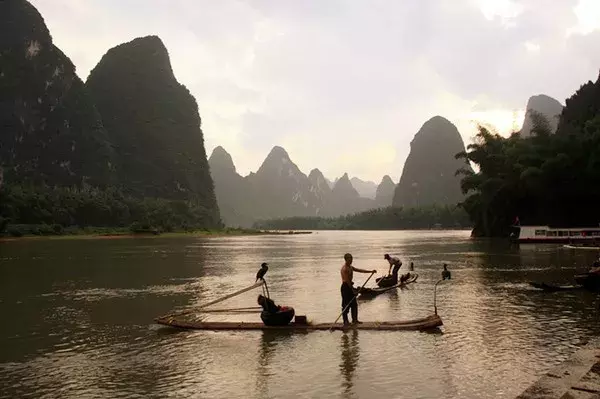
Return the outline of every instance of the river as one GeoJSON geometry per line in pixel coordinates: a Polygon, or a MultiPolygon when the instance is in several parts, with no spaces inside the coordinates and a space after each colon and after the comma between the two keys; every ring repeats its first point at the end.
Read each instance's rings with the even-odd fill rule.
{"type": "MultiPolygon", "coordinates": [[[[459,398],[514,398],[538,377],[573,353],[579,346],[600,333],[597,296],[579,291],[544,293],[529,287],[527,281],[568,282],[573,274],[585,270],[598,253],[545,245],[511,246],[507,243],[470,240],[468,231],[412,231],[360,232],[320,231],[310,235],[253,236],[213,238],[177,238],[20,240],[0,243],[0,312],[3,326],[0,330],[0,398],[459,398]],[[176,310],[190,309],[209,300],[251,285],[261,262],[271,263],[266,278],[275,303],[291,306],[314,322],[332,322],[340,313],[339,270],[346,252],[354,254],[355,266],[388,272],[383,253],[399,256],[407,266],[412,260],[420,279],[409,288],[360,302],[359,310],[362,321],[406,319],[430,314],[433,309],[433,284],[439,279],[443,263],[448,263],[453,279],[438,285],[438,311],[445,325],[435,332],[368,331],[291,333],[250,331],[224,332],[181,331],[153,324],[154,317],[176,310]]],[[[256,306],[256,290],[224,302],[228,306],[256,306]]],[[[232,314],[208,319],[260,320],[257,314],[238,316],[232,314]]],[[[355,281],[360,286],[368,275],[356,273],[355,281]]]]}

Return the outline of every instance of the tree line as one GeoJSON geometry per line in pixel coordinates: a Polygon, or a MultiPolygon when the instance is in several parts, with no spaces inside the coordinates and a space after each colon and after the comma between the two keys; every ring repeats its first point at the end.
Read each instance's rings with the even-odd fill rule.
{"type": "Polygon", "coordinates": [[[256,221],[253,228],[276,230],[289,230],[293,229],[302,230],[392,230],[401,229],[462,228],[471,226],[468,215],[462,208],[455,206],[431,206],[415,208],[391,207],[379,208],[338,217],[293,217],[256,221]]]}
{"type": "Polygon", "coordinates": [[[79,187],[53,187],[34,185],[15,185],[5,184],[0,189],[0,234],[4,231],[16,236],[29,233],[50,234],[59,234],[66,228],[75,226],[82,229],[86,227],[110,227],[129,228],[133,231],[165,231],[202,229],[213,224],[213,210],[207,208],[197,201],[181,200],[171,200],[159,198],[138,198],[125,194],[119,189],[112,187],[102,189],[87,185],[79,187]]]}
{"type": "Polygon", "coordinates": [[[584,227],[597,226],[600,221],[600,121],[600,79],[595,83],[589,82],[581,87],[566,103],[560,118],[557,132],[553,134],[547,121],[539,115],[533,115],[532,137],[523,138],[516,132],[506,139],[487,127],[480,127],[474,143],[468,146],[466,151],[456,155],[477,165],[478,172],[463,170],[457,172],[464,175],[461,184],[462,190],[467,196],[461,206],[467,211],[474,226],[473,235],[491,237],[506,236],[510,233],[511,225],[517,221],[529,225],[547,225],[559,227],[584,227]]]}

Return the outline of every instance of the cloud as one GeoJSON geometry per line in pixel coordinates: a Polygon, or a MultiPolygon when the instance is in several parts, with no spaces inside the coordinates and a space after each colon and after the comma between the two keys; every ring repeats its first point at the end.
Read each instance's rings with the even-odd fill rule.
{"type": "Polygon", "coordinates": [[[142,35],[158,34],[167,45],[177,79],[191,90],[198,102],[208,151],[221,144],[231,153],[240,173],[255,171],[273,145],[283,145],[305,173],[316,166],[332,179],[345,173],[378,182],[385,173],[398,180],[414,134],[427,119],[439,113],[455,123],[468,143],[474,132],[474,117],[496,124],[505,132],[522,119],[524,105],[531,94],[546,93],[563,102],[584,82],[597,76],[599,66],[600,8],[596,0],[382,0],[367,2],[360,0],[224,0],[121,1],[33,0],[48,24],[57,45],[71,57],[83,79],[109,48],[142,35]]]}

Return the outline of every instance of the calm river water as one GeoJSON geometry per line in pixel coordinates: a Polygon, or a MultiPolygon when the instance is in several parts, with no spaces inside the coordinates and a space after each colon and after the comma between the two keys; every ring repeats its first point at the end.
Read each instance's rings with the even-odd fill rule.
{"type": "MultiPolygon", "coordinates": [[[[504,242],[493,243],[470,240],[468,231],[428,231],[354,232],[317,232],[311,235],[214,238],[166,238],[75,240],[28,240],[0,243],[0,398],[508,398],[516,396],[548,369],[569,357],[579,346],[600,333],[599,302],[594,294],[576,291],[544,293],[529,287],[527,281],[568,282],[574,273],[585,270],[597,253],[544,245],[513,247],[504,242]],[[445,325],[436,333],[371,331],[291,333],[178,331],[152,324],[154,316],[189,308],[252,284],[261,261],[271,265],[266,277],[272,296],[278,304],[289,305],[316,322],[332,322],[340,313],[339,272],[344,252],[353,252],[356,266],[388,272],[383,253],[399,255],[406,266],[412,260],[419,278],[412,288],[382,295],[359,305],[361,320],[395,320],[428,315],[433,309],[433,284],[439,279],[442,263],[448,263],[453,279],[438,286],[438,311],[445,325]]],[[[224,306],[256,306],[256,290],[224,302],[224,306]]],[[[229,316],[219,318],[260,320],[258,315],[229,316]]],[[[359,287],[368,275],[356,273],[355,280],[359,287]]]]}

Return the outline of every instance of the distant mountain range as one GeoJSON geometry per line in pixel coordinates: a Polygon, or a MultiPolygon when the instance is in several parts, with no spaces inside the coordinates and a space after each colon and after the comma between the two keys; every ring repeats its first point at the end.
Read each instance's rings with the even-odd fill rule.
{"type": "MultiPolygon", "coordinates": [[[[307,177],[292,160],[286,150],[276,145],[269,153],[257,171],[244,177],[237,173],[232,157],[221,147],[216,147],[209,159],[210,170],[215,186],[217,199],[223,220],[226,224],[236,226],[249,226],[256,220],[297,216],[322,216],[331,217],[358,212],[377,207],[391,205],[391,197],[382,195],[380,200],[362,197],[346,173],[332,184],[319,169],[313,169],[307,177]]],[[[382,188],[382,192],[389,191],[389,179],[382,188]]],[[[356,178],[355,181],[364,183],[362,187],[369,187],[368,183],[356,178]]],[[[379,188],[375,184],[375,192],[379,188]]]]}
{"type": "Polygon", "coordinates": [[[356,177],[351,177],[350,181],[353,187],[354,187],[361,197],[375,199],[377,189],[378,185],[374,182],[370,181],[364,181],[356,177]]]}
{"type": "Polygon", "coordinates": [[[313,169],[308,175],[304,174],[292,160],[286,150],[278,146],[273,147],[257,171],[246,176],[238,175],[231,156],[221,147],[216,147],[209,160],[210,168],[222,217],[225,223],[234,226],[249,226],[255,221],[268,219],[315,216],[334,217],[392,205],[406,207],[434,205],[454,205],[463,198],[460,189],[460,178],[454,175],[457,170],[468,165],[455,159],[455,155],[464,150],[464,143],[455,126],[444,118],[437,116],[426,122],[415,136],[399,183],[397,187],[389,176],[384,176],[379,184],[354,177],[350,178],[347,173],[333,181],[327,179],[319,169],[313,169]]]}

